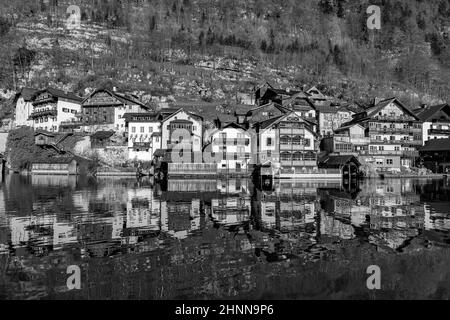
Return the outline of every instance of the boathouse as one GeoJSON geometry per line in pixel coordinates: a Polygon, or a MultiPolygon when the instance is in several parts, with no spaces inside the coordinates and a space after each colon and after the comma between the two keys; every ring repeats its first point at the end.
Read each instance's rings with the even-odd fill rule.
{"type": "Polygon", "coordinates": [[[43,160],[37,161],[31,163],[31,173],[34,175],[77,175],[79,172],[79,165],[77,160],[73,157],[54,157],[47,160],[43,160]]]}
{"type": "Polygon", "coordinates": [[[361,164],[355,156],[351,155],[329,155],[324,158],[320,161],[318,166],[322,169],[338,169],[341,171],[343,179],[353,179],[357,177],[359,173],[359,169],[361,164]]]}
{"type": "Polygon", "coordinates": [[[419,149],[419,154],[423,164],[426,168],[431,170],[434,173],[450,173],[450,138],[445,139],[435,139],[427,141],[425,145],[419,149]]]}

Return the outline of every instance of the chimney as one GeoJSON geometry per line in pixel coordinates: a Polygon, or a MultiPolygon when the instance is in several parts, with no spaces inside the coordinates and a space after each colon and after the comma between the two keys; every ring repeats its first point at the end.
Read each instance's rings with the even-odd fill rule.
{"type": "Polygon", "coordinates": [[[117,92],[117,87],[114,86],[113,88],[113,92],[117,92]]]}
{"type": "Polygon", "coordinates": [[[423,103],[421,106],[422,109],[428,109],[429,106],[427,105],[429,104],[423,103]]]}
{"type": "Polygon", "coordinates": [[[373,106],[376,106],[382,99],[378,97],[374,97],[373,104],[373,106]]]}

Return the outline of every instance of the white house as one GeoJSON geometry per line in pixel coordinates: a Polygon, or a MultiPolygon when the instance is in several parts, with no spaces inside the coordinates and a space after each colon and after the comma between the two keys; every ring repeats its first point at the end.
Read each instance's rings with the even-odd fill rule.
{"type": "Polygon", "coordinates": [[[168,115],[160,111],[160,115],[162,130],[162,140],[161,149],[171,149],[181,144],[185,144],[192,149],[193,152],[198,152],[202,151],[203,137],[203,118],[195,114],[185,111],[182,108],[168,115]]]}
{"type": "Polygon", "coordinates": [[[77,114],[81,112],[81,103],[82,99],[73,93],[59,90],[51,88],[47,88],[38,92],[34,95],[32,103],[33,107],[33,110],[30,116],[33,122],[34,129],[39,129],[58,133],[60,124],[63,122],[72,121],[72,119],[76,119],[77,114]]]}
{"type": "Polygon", "coordinates": [[[442,105],[430,106],[424,106],[418,110],[417,115],[422,122],[422,129],[423,145],[425,145],[426,141],[434,139],[444,139],[450,137],[450,104],[440,104],[442,105]]]}
{"type": "Polygon", "coordinates": [[[124,119],[128,128],[128,138],[129,160],[150,161],[153,159],[153,154],[156,150],[161,148],[161,123],[158,119],[158,115],[151,113],[130,113],[124,115],[124,119]]]}
{"type": "Polygon", "coordinates": [[[21,126],[26,126],[33,127],[33,121],[29,118],[33,110],[32,100],[34,96],[38,91],[37,89],[29,88],[24,87],[21,91],[17,93],[14,100],[16,105],[15,110],[15,125],[20,127],[21,126]]]}
{"type": "Polygon", "coordinates": [[[258,162],[264,164],[270,162],[277,167],[289,169],[296,168],[301,168],[312,169],[317,168],[317,142],[316,135],[310,124],[294,111],[287,114],[273,118],[257,123],[255,127],[258,133],[257,150],[258,162]]]}
{"type": "Polygon", "coordinates": [[[252,151],[252,134],[242,125],[234,123],[230,123],[214,132],[211,137],[211,150],[213,154],[217,154],[220,159],[216,158],[218,169],[221,170],[239,172],[247,170],[250,162],[252,151]]]}

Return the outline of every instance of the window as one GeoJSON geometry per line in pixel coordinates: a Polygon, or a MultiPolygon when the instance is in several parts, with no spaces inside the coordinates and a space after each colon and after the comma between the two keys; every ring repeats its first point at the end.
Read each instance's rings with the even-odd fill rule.
{"type": "Polygon", "coordinates": [[[266,143],[267,146],[272,146],[272,138],[267,138],[266,143]]]}
{"type": "Polygon", "coordinates": [[[379,146],[379,151],[384,151],[384,146],[379,146]]]}
{"type": "Polygon", "coordinates": [[[160,143],[159,142],[159,137],[156,137],[156,142],[160,143]]]}
{"type": "Polygon", "coordinates": [[[149,133],[152,133],[153,132],[153,128],[151,125],[149,128],[149,133]]]}
{"type": "Polygon", "coordinates": [[[393,165],[393,159],[387,159],[386,162],[387,165],[393,165]]]}
{"type": "Polygon", "coordinates": [[[132,127],[131,130],[132,133],[135,133],[136,131],[136,127],[132,127]]]}
{"type": "Polygon", "coordinates": [[[193,131],[196,131],[196,129],[197,131],[196,126],[194,126],[192,127],[193,131]]]}
{"type": "Polygon", "coordinates": [[[145,128],[144,127],[140,127],[140,132],[143,133],[145,132],[145,128]]]}
{"type": "Polygon", "coordinates": [[[310,139],[305,139],[304,141],[304,145],[308,147],[309,145],[310,147],[310,139]]]}

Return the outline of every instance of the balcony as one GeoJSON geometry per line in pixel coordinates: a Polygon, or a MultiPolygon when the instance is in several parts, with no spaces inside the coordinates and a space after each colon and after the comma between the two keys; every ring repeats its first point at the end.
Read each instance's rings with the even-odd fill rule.
{"type": "Polygon", "coordinates": [[[280,131],[280,135],[299,135],[304,136],[305,132],[305,129],[303,128],[288,128],[284,127],[279,129],[280,131]]]}
{"type": "Polygon", "coordinates": [[[281,160],[280,162],[281,166],[286,167],[308,167],[315,166],[317,165],[317,161],[315,160],[281,160]]]}
{"type": "Polygon", "coordinates": [[[280,151],[294,151],[298,150],[299,151],[306,150],[310,150],[311,147],[303,144],[280,144],[280,151]]]}
{"type": "Polygon", "coordinates": [[[450,129],[433,128],[428,130],[428,135],[450,135],[450,129]]]}
{"type": "Polygon", "coordinates": [[[378,140],[371,137],[370,139],[370,143],[375,144],[388,144],[407,145],[422,145],[422,140],[386,140],[388,139],[382,140],[378,140]]]}
{"type": "Polygon", "coordinates": [[[33,119],[40,117],[49,116],[56,116],[57,114],[57,109],[55,108],[50,108],[48,109],[43,110],[39,111],[36,111],[31,113],[30,118],[33,119]]]}
{"type": "Polygon", "coordinates": [[[376,119],[380,121],[399,122],[415,122],[415,120],[413,117],[404,115],[397,116],[385,115],[378,115],[373,118],[376,119]]]}
{"type": "Polygon", "coordinates": [[[373,127],[368,130],[372,133],[380,133],[391,134],[398,133],[402,134],[417,133],[421,133],[423,129],[419,128],[415,128],[411,127],[405,128],[389,128],[391,127],[383,128],[373,128],[373,127]]]}
{"type": "Polygon", "coordinates": [[[366,137],[365,135],[361,135],[343,136],[336,135],[335,134],[334,139],[335,144],[342,143],[347,143],[359,145],[365,145],[369,143],[370,143],[370,137],[366,137]]]}
{"type": "Polygon", "coordinates": [[[361,155],[376,155],[395,156],[414,157],[418,157],[419,155],[418,151],[414,150],[414,151],[394,150],[362,150],[358,152],[361,155]]]}

